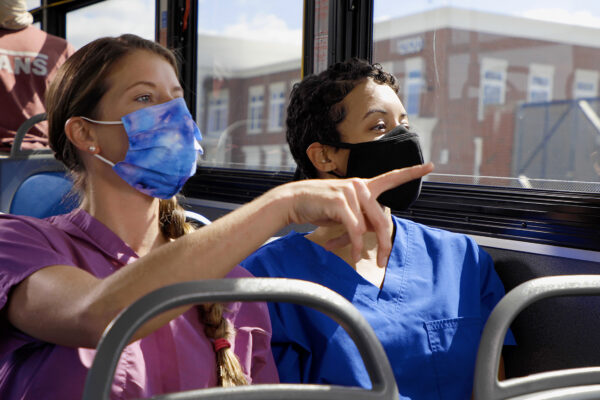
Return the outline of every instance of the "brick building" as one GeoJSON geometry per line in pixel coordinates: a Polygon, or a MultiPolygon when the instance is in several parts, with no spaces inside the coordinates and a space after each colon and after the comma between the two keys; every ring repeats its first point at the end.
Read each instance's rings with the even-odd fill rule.
{"type": "MultiPolygon", "coordinates": [[[[447,7],[375,23],[374,38],[374,59],[400,79],[401,97],[414,129],[420,134],[425,157],[437,163],[436,173],[481,177],[488,176],[591,180],[596,175],[587,160],[588,150],[598,143],[598,133],[588,121],[598,108],[598,85],[600,70],[600,30],[476,11],[447,7]],[[586,99],[587,115],[579,103],[572,99],[586,99]]],[[[242,62],[219,77],[206,71],[202,74],[200,126],[206,138],[207,159],[252,168],[291,169],[294,165],[287,150],[284,133],[285,109],[292,85],[300,78],[300,47],[267,45],[255,43],[256,47],[281,58],[259,66],[244,66],[242,62]],[[220,148],[216,144],[221,137],[220,148]]],[[[221,49],[245,48],[251,61],[257,59],[246,41],[228,39],[226,47],[222,38],[221,49]]]]}

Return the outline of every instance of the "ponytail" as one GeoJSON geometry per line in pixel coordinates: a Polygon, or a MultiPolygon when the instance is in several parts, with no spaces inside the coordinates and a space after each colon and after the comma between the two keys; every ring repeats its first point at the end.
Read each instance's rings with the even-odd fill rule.
{"type": "MultiPolygon", "coordinates": [[[[215,346],[218,374],[217,373],[218,386],[227,387],[247,385],[248,383],[244,375],[238,358],[229,346],[215,346]]],[[[230,340],[234,333],[228,320],[223,317],[223,305],[218,303],[202,305],[200,309],[200,320],[204,323],[206,336],[215,340],[223,339],[230,340]]]]}
{"type": "MultiPolygon", "coordinates": [[[[160,229],[164,236],[169,239],[174,239],[194,231],[194,227],[185,221],[185,210],[178,204],[177,200],[174,196],[173,198],[159,201],[159,219],[160,229]]],[[[239,359],[231,349],[229,345],[215,345],[216,360],[217,368],[217,385],[224,387],[247,385],[248,383],[242,369],[239,359]]],[[[206,336],[216,342],[223,343],[228,343],[234,336],[234,331],[227,319],[223,317],[224,306],[218,302],[211,304],[203,304],[199,308],[200,321],[204,324],[206,336]]]]}

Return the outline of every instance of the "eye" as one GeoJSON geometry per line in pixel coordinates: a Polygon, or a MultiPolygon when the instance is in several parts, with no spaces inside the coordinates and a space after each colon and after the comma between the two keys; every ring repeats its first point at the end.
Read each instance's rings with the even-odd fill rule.
{"type": "Polygon", "coordinates": [[[136,102],[144,103],[148,103],[151,101],[151,97],[149,94],[145,94],[143,95],[137,96],[135,99],[136,102]]]}
{"type": "Polygon", "coordinates": [[[386,129],[386,124],[383,122],[379,122],[371,128],[372,130],[381,131],[385,131],[386,129]]]}

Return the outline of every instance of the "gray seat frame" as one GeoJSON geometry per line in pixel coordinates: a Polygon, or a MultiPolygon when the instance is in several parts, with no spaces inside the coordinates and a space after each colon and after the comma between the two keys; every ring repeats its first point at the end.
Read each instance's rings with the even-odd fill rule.
{"type": "Polygon", "coordinates": [[[83,400],[108,399],[115,370],[121,353],[135,332],[148,320],[170,309],[186,305],[210,302],[255,301],[287,302],[307,306],[322,312],[340,324],[354,341],[362,357],[372,383],[372,389],[331,385],[299,384],[267,384],[243,386],[228,388],[210,388],[156,396],[152,399],[175,400],[199,399],[258,400],[283,399],[316,400],[369,400],[398,399],[399,395],[394,375],[384,350],[370,325],[355,307],[340,295],[321,285],[301,280],[277,278],[241,278],[186,282],[164,287],[144,296],[121,312],[106,329],[99,343],[94,361],[86,379],[83,400]]]}
{"type": "Polygon", "coordinates": [[[565,296],[600,295],[600,275],[565,275],[538,278],[523,283],[508,292],[496,306],[487,321],[481,338],[476,364],[474,387],[474,396],[476,400],[523,399],[600,399],[600,367],[575,368],[534,374],[528,376],[499,381],[498,376],[499,363],[504,339],[511,323],[523,309],[535,302],[550,297],[565,296]]]}

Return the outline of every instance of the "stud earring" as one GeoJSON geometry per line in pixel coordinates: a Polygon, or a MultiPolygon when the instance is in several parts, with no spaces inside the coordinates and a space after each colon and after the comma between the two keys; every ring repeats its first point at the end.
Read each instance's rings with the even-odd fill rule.
{"type": "Polygon", "coordinates": [[[96,147],[92,145],[93,146],[89,146],[89,151],[94,152],[96,151],[96,147]]]}

